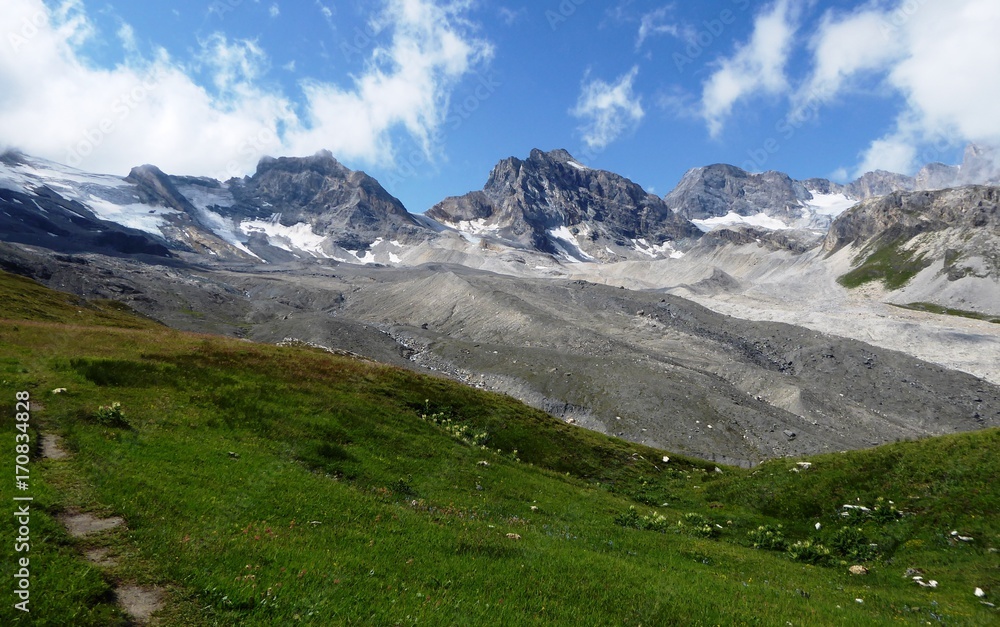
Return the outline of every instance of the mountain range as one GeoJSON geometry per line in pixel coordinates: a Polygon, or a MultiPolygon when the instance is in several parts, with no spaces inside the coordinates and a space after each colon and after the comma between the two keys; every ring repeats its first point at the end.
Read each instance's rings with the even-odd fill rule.
{"type": "MultiPolygon", "coordinates": [[[[779,172],[750,173],[725,163],[690,169],[670,193],[660,198],[621,175],[585,166],[564,150],[532,150],[527,159],[507,158],[495,165],[482,190],[443,200],[422,215],[412,214],[371,176],[344,167],[329,151],[302,158],[262,158],[254,175],[225,181],[166,174],[152,164],[135,167],[125,178],[91,174],[14,152],[0,156],[0,224],[6,240],[61,250],[273,263],[315,258],[347,263],[397,265],[448,262],[519,274],[582,262],[607,263],[635,260],[675,259],[727,245],[761,244],[798,253],[816,249],[829,254],[848,246],[856,251],[851,265],[860,266],[886,242],[920,259],[918,271],[928,267],[951,282],[970,278],[997,279],[996,221],[975,211],[956,211],[934,219],[917,211],[887,212],[881,199],[892,198],[897,207],[926,207],[927,192],[1000,182],[994,151],[970,144],[962,165],[929,164],[912,177],[880,171],[868,173],[847,185],[817,178],[799,181],[779,172]],[[940,234],[932,245],[930,231],[940,234]]],[[[955,208],[992,202],[987,192],[958,192],[946,196],[955,208]]],[[[987,288],[986,301],[965,304],[975,310],[987,308],[998,290],[987,288]]]]}
{"type": "Polygon", "coordinates": [[[492,169],[482,190],[443,200],[424,214],[412,214],[372,177],[344,166],[328,151],[304,158],[263,158],[253,175],[223,181],[164,173],[153,165],[137,166],[126,177],[92,174],[12,151],[0,156],[0,267],[85,297],[117,300],[173,327],[274,343],[288,338],[409,368],[419,368],[514,396],[561,418],[620,437],[731,463],[753,464],[766,457],[863,447],[895,439],[987,427],[1000,418],[1000,335],[989,321],[1000,319],[1000,194],[990,151],[970,146],[962,166],[927,165],[915,178],[875,171],[845,185],[822,179],[795,180],[780,172],[751,173],[723,164],[690,169],[675,189],[661,198],[619,174],[588,167],[562,149],[503,159],[492,169]]]}

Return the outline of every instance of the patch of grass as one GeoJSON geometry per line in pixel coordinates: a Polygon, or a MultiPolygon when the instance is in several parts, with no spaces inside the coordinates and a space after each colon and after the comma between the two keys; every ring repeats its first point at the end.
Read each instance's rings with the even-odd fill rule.
{"type": "MultiPolygon", "coordinates": [[[[15,365],[0,374],[0,399],[31,390],[35,426],[62,434],[70,459],[31,462],[40,537],[32,549],[39,614],[55,624],[106,625],[122,619],[108,592],[119,580],[155,583],[170,589],[170,604],[159,619],[165,625],[380,624],[888,624],[942,620],[952,624],[986,624],[998,618],[971,590],[1000,590],[993,548],[1000,544],[999,431],[993,430],[813,458],[810,469],[792,473],[796,460],[776,459],[748,471],[670,455],[670,463],[656,463],[666,453],[579,429],[509,399],[436,378],[301,348],[268,346],[174,332],[161,327],[123,328],[25,320],[0,322],[0,352],[15,365]],[[71,506],[125,517],[128,528],[87,542],[113,548],[120,564],[102,570],[78,556],[84,544],[63,534],[54,519],[71,506]],[[120,402],[130,430],[92,420],[94,408],[120,402]],[[942,585],[930,591],[901,576],[916,567],[942,585]],[[847,574],[847,561],[865,560],[872,573],[862,579],[847,574]],[[869,509],[865,516],[843,517],[845,503],[869,509]]],[[[7,605],[0,607],[0,624],[34,624],[7,605]]],[[[15,433],[11,412],[2,413],[0,432],[15,433]]],[[[15,557],[8,542],[0,551],[4,565],[15,557]]]]}
{"type": "Polygon", "coordinates": [[[996,324],[1000,324],[1000,316],[992,315],[945,307],[931,303],[921,302],[916,302],[903,305],[893,305],[901,308],[943,315],[956,316],[985,321],[996,324]]]}
{"type": "Polygon", "coordinates": [[[31,320],[95,326],[104,326],[138,329],[156,327],[158,323],[142,316],[123,303],[109,300],[96,300],[88,301],[73,295],[51,290],[28,278],[0,271],[0,291],[4,298],[0,314],[0,319],[11,320],[31,320]]]}
{"type": "Polygon", "coordinates": [[[903,248],[904,240],[897,240],[889,243],[876,242],[864,250],[860,256],[865,259],[854,269],[838,278],[838,282],[846,288],[855,288],[874,281],[881,281],[888,290],[895,290],[904,286],[921,271],[933,263],[922,254],[918,255],[914,252],[903,248]]]}

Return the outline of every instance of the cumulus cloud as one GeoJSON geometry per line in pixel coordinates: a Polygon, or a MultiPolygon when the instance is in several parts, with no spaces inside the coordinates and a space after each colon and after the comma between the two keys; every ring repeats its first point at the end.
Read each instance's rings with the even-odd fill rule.
{"type": "Polygon", "coordinates": [[[797,27],[798,15],[798,5],[789,0],[779,0],[755,18],[754,29],[749,42],[738,47],[733,55],[718,62],[715,71],[704,84],[702,95],[702,115],[707,123],[711,136],[716,137],[722,132],[725,123],[737,102],[757,93],[777,95],[786,93],[789,87],[785,71],[797,27]]]}
{"type": "Polygon", "coordinates": [[[843,16],[828,11],[822,19],[819,27],[809,43],[814,61],[814,70],[793,99],[796,111],[817,106],[835,97],[856,78],[883,70],[893,62],[899,60],[905,52],[895,40],[889,37],[885,17],[880,11],[861,10],[843,16]]]}
{"type": "Polygon", "coordinates": [[[269,13],[270,17],[275,18],[280,16],[280,7],[276,2],[269,7],[269,13]]]}
{"type": "Polygon", "coordinates": [[[601,150],[627,132],[638,126],[645,114],[641,104],[641,97],[634,93],[633,84],[638,72],[638,65],[619,78],[612,84],[599,79],[585,80],[576,107],[571,110],[571,114],[586,121],[581,128],[584,141],[590,149],[601,150]]]}
{"type": "Polygon", "coordinates": [[[128,60],[113,68],[96,68],[80,56],[79,47],[95,36],[95,28],[77,0],[67,0],[53,7],[40,0],[5,0],[0,26],[0,139],[31,154],[94,170],[120,173],[139,163],[154,162],[169,171],[223,177],[249,173],[263,154],[311,154],[325,147],[344,159],[383,165],[392,164],[395,140],[408,134],[430,155],[435,149],[434,140],[447,112],[449,96],[456,83],[492,55],[490,44],[473,36],[464,15],[470,3],[457,1],[442,5],[428,0],[387,0],[377,18],[386,36],[370,51],[365,68],[346,86],[314,81],[303,83],[304,101],[299,108],[284,94],[263,86],[260,79],[269,66],[268,54],[255,42],[213,34],[201,43],[201,52],[190,63],[181,63],[159,48],[146,59],[136,53],[130,28],[119,29],[128,60]]]}
{"type": "Polygon", "coordinates": [[[856,168],[857,175],[877,168],[908,173],[928,161],[944,158],[940,148],[973,142],[996,146],[1000,143],[1000,121],[994,104],[1000,100],[1000,84],[989,77],[1000,76],[1000,43],[994,34],[1000,29],[1000,5],[993,0],[898,0],[890,4],[871,5],[846,16],[826,15],[812,42],[814,69],[798,95],[798,106],[808,100],[823,102],[833,99],[864,79],[874,77],[879,86],[901,96],[901,106],[892,128],[867,146],[856,168]]]}

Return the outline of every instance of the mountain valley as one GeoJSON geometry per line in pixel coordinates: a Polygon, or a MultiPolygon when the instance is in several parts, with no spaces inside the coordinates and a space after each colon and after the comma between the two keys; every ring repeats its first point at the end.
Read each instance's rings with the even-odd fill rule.
{"type": "MultiPolygon", "coordinates": [[[[429,371],[510,395],[572,423],[637,442],[731,464],[752,465],[770,457],[850,449],[995,425],[1000,419],[1000,326],[988,321],[1000,313],[1000,227],[996,188],[985,186],[914,192],[915,182],[875,173],[845,187],[820,179],[798,182],[780,173],[750,174],[729,165],[694,169],[662,200],[617,174],[587,168],[565,151],[535,151],[524,161],[512,157],[497,164],[483,191],[447,199],[423,215],[411,214],[374,179],[344,167],[327,152],[306,158],[264,159],[253,176],[224,182],[167,175],[153,166],[137,167],[125,178],[90,175],[11,152],[0,159],[0,219],[6,220],[0,266],[88,298],[112,298],[175,328],[277,343],[290,338],[395,365],[429,371]],[[980,320],[900,308],[916,302],[976,314],[980,320]]],[[[948,170],[953,179],[973,165],[948,170]]],[[[967,163],[983,152],[969,148],[967,163]]]]}

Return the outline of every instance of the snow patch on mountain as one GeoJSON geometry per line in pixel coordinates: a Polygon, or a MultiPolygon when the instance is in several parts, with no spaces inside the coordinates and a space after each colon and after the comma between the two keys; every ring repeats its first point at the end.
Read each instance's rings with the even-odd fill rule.
{"type": "Polygon", "coordinates": [[[315,234],[310,223],[301,222],[291,226],[282,225],[279,220],[273,218],[269,220],[252,220],[240,222],[239,228],[248,236],[255,233],[264,234],[272,246],[291,252],[305,252],[318,257],[329,258],[330,256],[324,251],[322,246],[326,239],[326,237],[315,234]]]}
{"type": "Polygon", "coordinates": [[[752,226],[772,230],[781,230],[791,228],[786,223],[763,212],[749,216],[743,216],[731,211],[727,215],[703,219],[696,219],[691,221],[703,232],[707,232],[718,227],[740,225],[752,226]]]}
{"type": "Polygon", "coordinates": [[[676,250],[670,241],[666,242],[660,245],[652,245],[644,238],[631,240],[634,246],[634,250],[655,259],[659,259],[667,257],[674,259],[681,259],[685,254],[676,250]]]}
{"type": "Polygon", "coordinates": [[[84,202],[98,218],[130,228],[146,232],[160,237],[164,236],[161,228],[167,224],[166,216],[177,215],[178,211],[162,207],[152,207],[148,205],[138,203],[123,205],[118,204],[90,195],[84,202]]]}
{"type": "Polygon", "coordinates": [[[848,197],[842,193],[826,194],[809,190],[813,196],[812,200],[807,202],[806,206],[814,210],[815,213],[823,215],[838,216],[849,208],[857,204],[857,201],[848,197]]]}
{"type": "MultiPolygon", "coordinates": [[[[42,187],[46,187],[68,200],[80,203],[88,208],[97,218],[162,237],[163,233],[161,228],[167,224],[167,217],[180,213],[172,209],[141,204],[131,185],[119,177],[111,175],[91,174],[43,160],[19,156],[20,164],[13,165],[0,161],[0,187],[27,194],[32,194],[42,187]]],[[[36,203],[40,211],[45,211],[36,203]]]]}
{"type": "Polygon", "coordinates": [[[209,187],[189,184],[177,186],[178,191],[186,198],[197,211],[200,222],[222,240],[257,259],[261,259],[246,246],[248,238],[231,218],[226,218],[212,208],[227,208],[234,205],[235,201],[229,189],[225,187],[209,187]]]}
{"type": "Polygon", "coordinates": [[[583,251],[575,237],[565,225],[546,231],[553,245],[561,257],[572,263],[589,262],[597,261],[595,258],[583,251]]]}
{"type": "Polygon", "coordinates": [[[842,193],[830,193],[826,194],[816,191],[810,190],[813,198],[803,203],[804,214],[799,226],[806,228],[822,230],[828,229],[833,220],[858,203],[858,201],[849,197],[842,193]]]}
{"type": "Polygon", "coordinates": [[[0,185],[6,188],[27,193],[33,192],[35,188],[45,185],[72,200],[84,202],[88,193],[94,188],[127,188],[131,186],[121,178],[113,175],[91,174],[70,167],[39,159],[19,156],[25,166],[8,166],[0,161],[0,185]]]}

